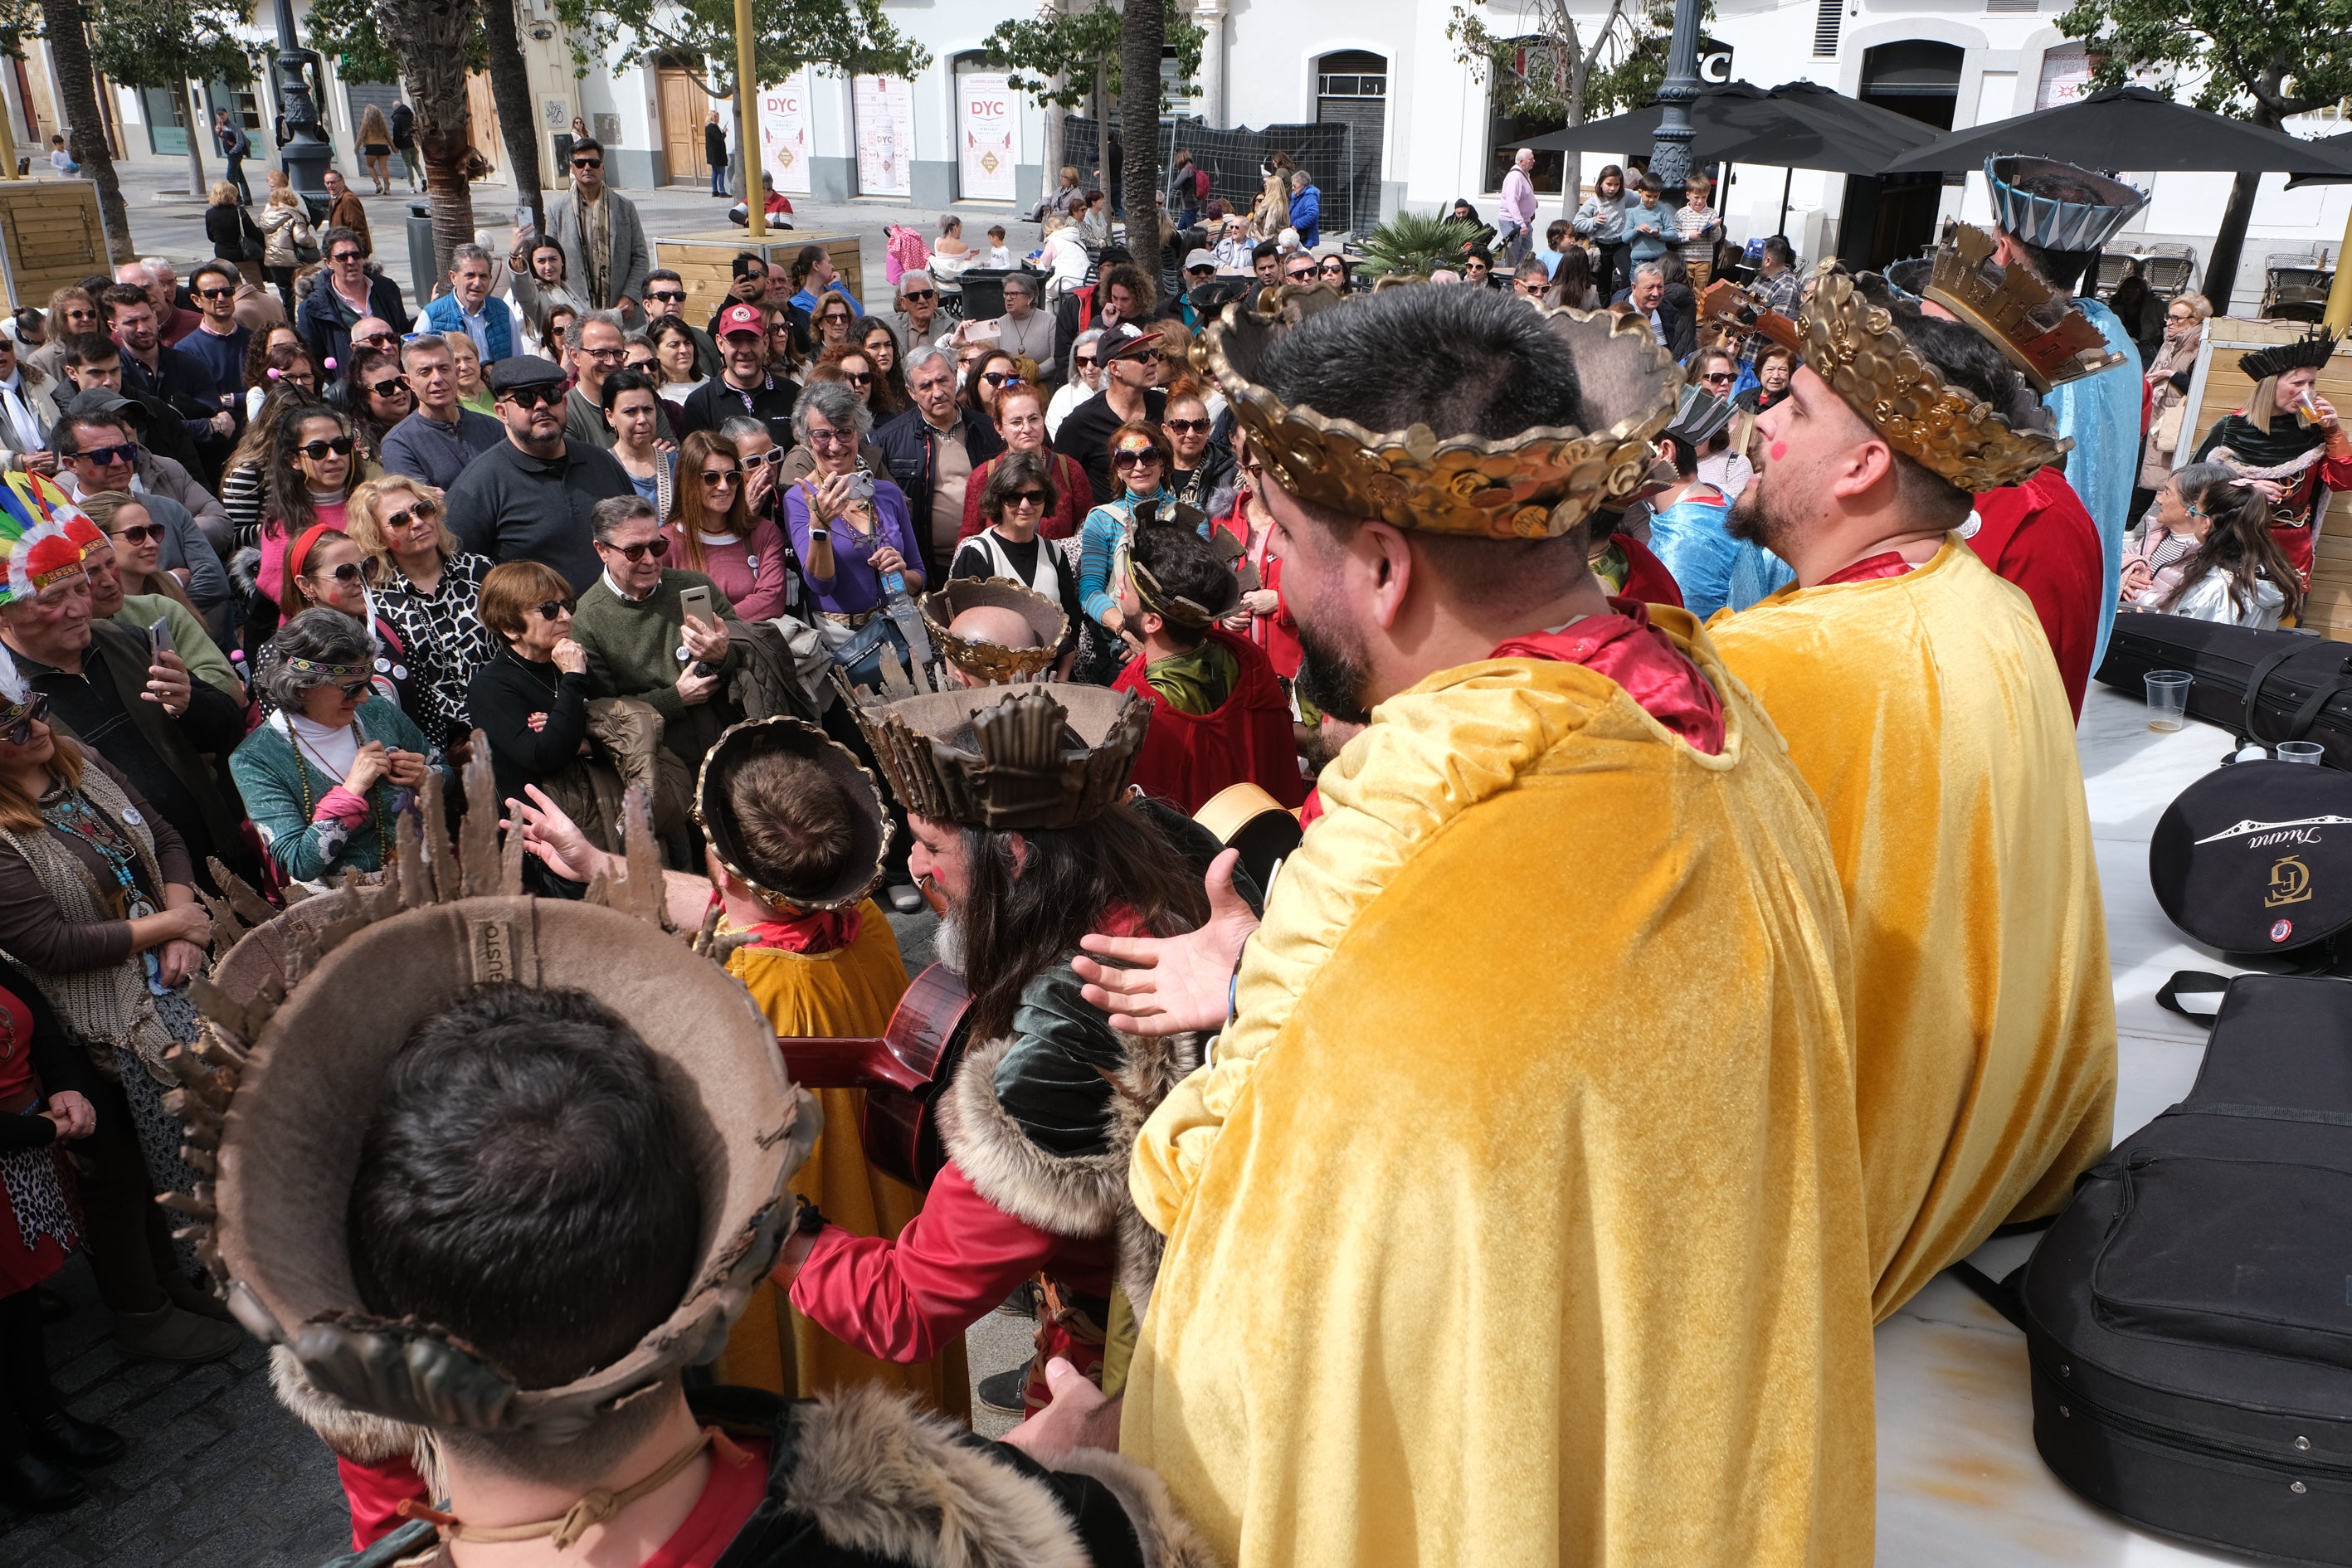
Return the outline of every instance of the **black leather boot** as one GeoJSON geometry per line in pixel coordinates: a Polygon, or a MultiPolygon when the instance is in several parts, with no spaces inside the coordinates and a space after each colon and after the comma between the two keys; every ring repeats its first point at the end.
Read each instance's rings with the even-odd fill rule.
{"type": "Polygon", "coordinates": [[[123,1439],[110,1428],[79,1419],[60,1406],[52,1406],[47,1413],[21,1417],[27,1445],[34,1453],[56,1464],[84,1469],[102,1466],[120,1458],[125,1450],[123,1439]]]}
{"type": "Polygon", "coordinates": [[[10,1461],[0,1461],[0,1500],[31,1511],[48,1512],[70,1509],[87,1495],[87,1483],[72,1470],[60,1468],[29,1451],[10,1461]]]}

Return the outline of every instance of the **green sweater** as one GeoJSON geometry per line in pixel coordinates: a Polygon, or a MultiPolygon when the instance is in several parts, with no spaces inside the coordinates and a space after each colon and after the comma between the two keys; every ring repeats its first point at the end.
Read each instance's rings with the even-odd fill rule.
{"type": "Polygon", "coordinates": [[[573,621],[572,637],[583,647],[595,689],[607,695],[638,699],[656,708],[665,721],[665,744],[692,769],[725,728],[744,717],[724,692],[740,658],[731,641],[720,671],[720,686],[706,702],[689,706],[682,701],[675,687],[684,666],[679,659],[684,617],[679,596],[688,587],[709,587],[719,617],[731,625],[737,619],[731,604],[706,575],[680,569],[665,569],[658,586],[643,601],[632,604],[616,594],[604,574],[579,597],[573,621]]]}
{"type": "MultiPolygon", "coordinates": [[[[289,879],[312,882],[348,870],[380,871],[394,838],[397,807],[414,795],[381,779],[369,790],[370,818],[356,828],[319,814],[320,804],[341,781],[300,756],[286,728],[267,721],[246,737],[230,758],[230,771],[249,815],[267,842],[268,853],[289,879]]],[[[395,705],[373,696],[359,707],[356,722],[361,741],[380,740],[390,748],[425,754],[441,773],[444,791],[456,788],[455,772],[395,705]]]]}
{"type": "Polygon", "coordinates": [[[112,618],[144,636],[147,626],[159,617],[167,621],[171,642],[194,679],[204,680],[242,703],[248,696],[232,664],[205,629],[202,622],[177,600],[165,595],[125,595],[123,606],[112,618]]]}

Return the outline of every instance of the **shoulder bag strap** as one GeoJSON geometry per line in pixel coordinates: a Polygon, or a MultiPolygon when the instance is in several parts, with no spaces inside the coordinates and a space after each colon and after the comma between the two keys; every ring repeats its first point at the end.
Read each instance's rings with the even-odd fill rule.
{"type": "Polygon", "coordinates": [[[2159,1006],[2202,1026],[2210,1026],[2218,1011],[2218,1005],[2213,1011],[2194,1011],[2181,1003],[2181,995],[2219,995],[2227,992],[2231,977],[2211,973],[2182,970],[2175,973],[2157,992],[2155,999],[2159,1006]]]}
{"type": "Polygon", "coordinates": [[[2294,646],[2286,646],[2258,661],[2250,671],[2244,697],[2244,718],[2242,729],[2243,739],[2262,740],[2257,731],[2257,704],[2262,689],[2269,677],[2281,663],[2301,649],[2294,646]]]}
{"type": "Polygon", "coordinates": [[[1989,1304],[2008,1321],[2021,1331],[2026,1330],[2020,1289],[2024,1265],[1998,1281],[1970,1263],[1963,1261],[1952,1265],[1949,1270],[1958,1281],[1989,1304]]]}

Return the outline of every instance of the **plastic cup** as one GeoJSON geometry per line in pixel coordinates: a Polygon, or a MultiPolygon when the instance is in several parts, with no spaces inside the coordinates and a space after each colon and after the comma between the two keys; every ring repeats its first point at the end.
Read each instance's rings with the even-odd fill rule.
{"type": "Polygon", "coordinates": [[[2323,765],[2325,748],[2319,743],[2304,741],[2281,742],[2273,747],[2273,756],[2280,762],[2315,765],[2323,765]]]}
{"type": "Polygon", "coordinates": [[[2148,671],[2144,678],[2147,705],[2149,712],[2148,728],[2158,731],[2176,731],[2182,729],[2186,714],[2187,697],[2192,678],[2189,672],[2171,670],[2148,671]]]}

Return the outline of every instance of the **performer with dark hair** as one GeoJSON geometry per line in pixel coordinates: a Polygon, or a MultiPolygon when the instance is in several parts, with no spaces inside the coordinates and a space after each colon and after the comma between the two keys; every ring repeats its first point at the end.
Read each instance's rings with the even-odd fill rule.
{"type": "MultiPolygon", "coordinates": [[[[2097,873],[2066,694],[2046,637],[2026,596],[1998,578],[1960,539],[1974,494],[2024,483],[2068,449],[2017,360],[2064,370],[2076,344],[2097,358],[2096,332],[2074,318],[2050,332],[2031,320],[2042,287],[2011,266],[1999,289],[1949,291],[1967,320],[1931,316],[1874,277],[1824,269],[1802,311],[1802,361],[1789,398],[1758,418],[1761,467],[1731,521],[1795,568],[1797,584],[1712,627],[1727,666],[1766,708],[1825,811],[1853,933],[1859,1126],[1876,1313],[1882,1319],[2005,1223],[2053,1213],[2109,1143],[2116,1069],[2114,1009],[2097,873]]],[[[1948,237],[1935,275],[1949,280],[1963,258],[1948,237]]]]}
{"type": "MultiPolygon", "coordinates": [[[[1220,1028],[1213,1063],[1182,1083],[1147,1123],[1129,1177],[1142,1216],[1169,1237],[1121,1410],[1120,1451],[1154,1466],[1226,1563],[1368,1562],[1768,1568],[1868,1562],[1874,1510],[1866,1279],[1849,1049],[1845,924],[1817,808],[1776,738],[1685,611],[1606,598],[1588,563],[1593,519],[1642,485],[1682,380],[1644,321],[1540,310],[1495,289],[1389,289],[1277,320],[1232,313],[1194,345],[1260,458],[1302,649],[1299,691],[1337,720],[1367,725],[1321,773],[1323,813],[1283,866],[1261,925],[1213,878],[1210,922],[1172,941],[1088,936],[1079,968],[1119,1029],[1220,1028]],[[1558,923],[1558,940],[1527,940],[1531,917],[1558,923]]],[[[1037,1419],[1052,1430],[1091,1415],[1076,1390],[1037,1419]]]]}
{"type": "MultiPolygon", "coordinates": [[[[472,773],[465,874],[404,887],[402,868],[418,863],[413,818],[383,888],[345,887],[307,901],[247,936],[224,959],[201,1051],[173,1058],[187,1093],[215,1113],[191,1121],[218,1205],[190,1203],[203,1255],[272,1353],[282,1396],[341,1444],[363,1428],[381,1445],[427,1436],[439,1482],[432,1500],[403,1500],[407,1524],[382,1554],[445,1565],[496,1562],[504,1542],[605,1564],[1041,1563],[1199,1564],[1199,1545],[1147,1471],[1097,1453],[1051,1468],[868,1385],[794,1404],[740,1387],[682,1390],[681,1371],[718,1348],[793,1224],[789,1181],[817,1139],[822,1116],[787,1080],[772,1034],[737,981],[659,929],[663,880],[641,798],[630,811],[627,877],[598,879],[580,903],[520,898],[513,862],[499,874],[486,762],[472,773]]],[[[438,787],[427,786],[425,816],[440,821],[438,787]]]]}
{"type": "Polygon", "coordinates": [[[2308,587],[2321,518],[2331,492],[2352,489],[2352,437],[2344,430],[2335,408],[2315,390],[2317,375],[2334,352],[2337,338],[2322,327],[2295,341],[2242,355],[2238,368],[2258,384],[2246,405],[2217,420],[2197,449],[2194,461],[2219,461],[2257,484],[2273,504],[2273,537],[2308,587]]]}

